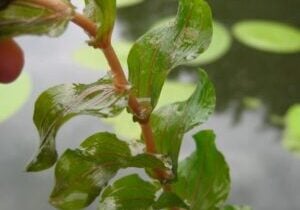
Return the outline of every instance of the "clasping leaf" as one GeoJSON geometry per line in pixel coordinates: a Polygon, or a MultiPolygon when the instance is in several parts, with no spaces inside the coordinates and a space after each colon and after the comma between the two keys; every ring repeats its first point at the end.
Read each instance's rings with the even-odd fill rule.
{"type": "Polygon", "coordinates": [[[129,79],[133,86],[134,93],[138,98],[145,99],[150,99],[153,110],[157,102],[165,80],[170,70],[181,64],[186,63],[187,60],[193,60],[209,46],[212,34],[212,20],[210,6],[203,0],[180,0],[177,18],[172,22],[166,25],[153,29],[140,38],[134,45],[131,50],[128,57],[129,79]]]}
{"type": "Polygon", "coordinates": [[[127,105],[127,91],[121,92],[114,87],[111,77],[105,77],[100,80],[92,84],[87,85],[81,84],[76,84],[60,85],[49,89],[40,95],[35,104],[34,117],[34,122],[39,133],[40,139],[40,146],[35,158],[27,167],[27,171],[38,171],[46,169],[52,166],[56,162],[57,156],[55,145],[55,138],[58,130],[68,120],[78,115],[90,115],[100,117],[102,118],[113,117],[119,114],[127,105]]]}
{"type": "Polygon", "coordinates": [[[27,0],[13,0],[4,10],[0,10],[0,37],[9,37],[21,35],[26,34],[43,35],[56,36],[60,35],[64,32],[67,25],[69,21],[73,16],[73,8],[70,4],[68,0],[58,1],[65,7],[60,11],[55,11],[27,0]]]}

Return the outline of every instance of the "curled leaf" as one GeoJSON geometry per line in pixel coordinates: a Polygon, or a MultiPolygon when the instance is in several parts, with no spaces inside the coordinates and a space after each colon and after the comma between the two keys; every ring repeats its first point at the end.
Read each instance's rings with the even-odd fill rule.
{"type": "Polygon", "coordinates": [[[110,77],[106,77],[92,84],[87,85],[81,84],[60,85],[49,89],[40,95],[36,102],[34,114],[34,122],[39,133],[40,139],[39,149],[33,161],[27,166],[27,171],[38,171],[46,169],[52,166],[56,162],[57,156],[55,145],[55,137],[60,127],[68,120],[78,115],[90,115],[104,118],[116,116],[127,106],[127,92],[119,92],[114,86],[110,77]]]}
{"type": "Polygon", "coordinates": [[[138,40],[131,49],[128,59],[129,79],[133,86],[134,93],[138,98],[145,99],[149,99],[153,109],[156,105],[162,88],[169,71],[179,65],[187,62],[187,60],[193,60],[208,47],[211,40],[212,32],[212,19],[209,5],[203,0],[180,0],[177,17],[175,20],[164,26],[152,29],[138,40]]]}

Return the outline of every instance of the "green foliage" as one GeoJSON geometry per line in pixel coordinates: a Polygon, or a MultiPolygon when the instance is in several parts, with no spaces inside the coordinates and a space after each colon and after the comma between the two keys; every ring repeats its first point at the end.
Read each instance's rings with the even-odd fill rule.
{"type": "Polygon", "coordinates": [[[50,36],[56,36],[60,35],[64,32],[68,22],[72,18],[73,14],[73,7],[70,6],[67,0],[62,1],[68,5],[69,5],[69,9],[68,9],[63,12],[55,12],[49,8],[32,3],[26,0],[17,0],[11,2],[8,7],[4,10],[0,10],[0,38],[21,35],[26,34],[30,34],[41,35],[46,34],[50,36]]]}
{"type": "Polygon", "coordinates": [[[234,25],[233,30],[235,36],[238,40],[247,45],[256,49],[265,51],[269,52],[280,53],[295,53],[300,51],[300,30],[291,26],[281,23],[269,21],[248,20],[246,21],[240,22],[234,25]]]}
{"type": "MultiPolygon", "coordinates": [[[[75,209],[80,209],[89,205],[99,194],[102,189],[112,177],[114,177],[118,170],[122,168],[134,167],[143,168],[148,168],[165,169],[164,163],[155,157],[149,154],[140,154],[133,156],[132,153],[137,151],[131,151],[129,145],[123,141],[118,139],[115,135],[108,133],[97,133],[85,140],[81,145],[79,149],[73,150],[68,150],[62,155],[57,164],[55,170],[56,182],[55,187],[51,195],[50,202],[57,208],[74,210],[75,209]]],[[[105,191],[102,197],[109,197],[109,188],[105,190],[105,191]]],[[[125,180],[120,183],[128,182],[125,180]]],[[[140,188],[135,191],[139,192],[140,188]]],[[[128,195],[128,191],[124,193],[128,195]]],[[[118,186],[119,181],[116,185],[118,186]]]]}
{"type": "Polygon", "coordinates": [[[215,140],[215,136],[213,132],[209,130],[197,132],[194,136],[196,144],[196,151],[190,156],[181,162],[180,162],[178,170],[178,181],[173,186],[174,191],[184,200],[187,200],[190,205],[190,210],[205,210],[219,208],[223,205],[227,198],[230,190],[230,185],[229,168],[222,154],[216,149],[215,140]]]}
{"type": "Polygon", "coordinates": [[[113,185],[106,188],[101,197],[101,201],[98,208],[100,210],[104,209],[125,210],[145,210],[149,209],[154,202],[155,196],[157,189],[154,185],[148,182],[141,179],[138,175],[134,174],[135,175],[130,175],[122,178],[116,181],[113,185]]]}
{"type": "Polygon", "coordinates": [[[214,110],[215,104],[215,92],[212,83],[208,79],[207,75],[204,71],[200,71],[199,75],[200,79],[199,83],[196,89],[189,99],[183,102],[179,102],[175,103],[162,107],[154,112],[151,119],[151,123],[153,128],[154,137],[158,152],[171,157],[173,162],[174,172],[176,172],[177,166],[178,157],[181,145],[182,140],[185,133],[189,131],[196,126],[205,122],[214,110]]]}
{"type": "MultiPolygon", "coordinates": [[[[169,23],[151,30],[134,43],[128,55],[129,86],[125,78],[120,78],[126,81],[118,85],[118,78],[124,76],[111,47],[111,38],[116,16],[116,0],[85,0],[85,17],[74,15],[73,6],[66,0],[49,1],[57,7],[48,8],[46,0],[42,3],[38,0],[31,2],[23,0],[16,0],[0,11],[0,37],[13,36],[25,34],[36,34],[61,35],[70,19],[81,17],[79,24],[85,29],[87,23],[93,30],[89,31],[91,39],[89,44],[97,48],[102,48],[114,75],[105,77],[91,84],[64,84],[53,87],[42,93],[36,101],[33,119],[40,137],[40,144],[37,154],[28,166],[26,171],[40,171],[49,168],[55,164],[55,185],[50,198],[50,203],[58,209],[73,210],[86,208],[100,195],[99,210],[145,210],[172,209],[211,210],[248,210],[248,207],[223,206],[229,194],[230,184],[229,169],[223,155],[216,149],[214,132],[208,130],[199,132],[195,135],[196,151],[178,164],[180,148],[185,134],[206,121],[213,112],[215,105],[215,91],[204,70],[199,70],[199,81],[197,86],[166,82],[167,74],[178,65],[185,64],[196,58],[207,49],[212,37],[212,18],[209,5],[203,0],[179,0],[179,7],[177,17],[169,23]],[[143,134],[127,141],[120,139],[117,135],[105,132],[97,133],[89,137],[76,149],[67,149],[58,159],[55,137],[61,126],[73,117],[80,115],[88,115],[104,118],[115,117],[125,110],[133,112],[143,130],[143,134]],[[135,174],[123,177],[111,184],[111,180],[120,170],[133,167],[145,170],[149,176],[146,181],[135,174]],[[167,95],[159,100],[164,83],[167,95]],[[130,99],[137,99],[138,112],[131,103],[135,101],[130,99]],[[149,149],[149,140],[153,145],[153,149],[149,149]],[[141,120],[138,115],[147,115],[141,120]],[[159,108],[155,109],[157,103],[159,108]]],[[[91,62],[90,51],[74,56],[91,62]]],[[[99,61],[94,61],[90,66],[98,65],[106,69],[104,60],[99,57],[99,61]]],[[[121,51],[123,62],[127,56],[129,48],[127,44],[121,51]]],[[[215,43],[214,48],[220,55],[224,53],[215,43]]],[[[131,126],[125,114],[122,123],[131,126]]],[[[288,122],[295,122],[294,118],[288,117],[288,122]]],[[[200,56],[196,64],[202,63],[200,56]]],[[[211,59],[212,55],[207,55],[207,60],[211,59]]],[[[126,133],[132,132],[130,126],[126,133]]]]}
{"type": "Polygon", "coordinates": [[[170,70],[179,65],[184,63],[188,60],[192,60],[194,59],[207,48],[211,40],[212,32],[212,20],[210,8],[204,0],[180,0],[177,18],[172,22],[161,27],[153,29],[140,38],[134,45],[131,50],[128,59],[129,79],[133,86],[135,95],[139,98],[149,99],[153,108],[156,106],[159,97],[165,80],[170,70]]]}
{"type": "Polygon", "coordinates": [[[101,43],[102,47],[105,47],[110,41],[111,35],[114,25],[116,17],[116,0],[85,0],[86,6],[84,11],[86,16],[93,20],[96,24],[97,24],[98,28],[96,36],[91,42],[94,43],[101,43]]]}
{"type": "Polygon", "coordinates": [[[105,77],[94,83],[88,85],[78,84],[60,85],[49,89],[40,95],[35,104],[34,122],[39,132],[40,138],[40,144],[38,152],[36,156],[28,166],[26,171],[38,171],[46,169],[52,166],[56,162],[57,156],[55,145],[55,139],[58,129],[68,120],[78,115],[90,115],[104,118],[116,116],[127,106],[127,99],[126,101],[127,93],[125,92],[118,92],[113,85],[110,77],[105,77]]]}

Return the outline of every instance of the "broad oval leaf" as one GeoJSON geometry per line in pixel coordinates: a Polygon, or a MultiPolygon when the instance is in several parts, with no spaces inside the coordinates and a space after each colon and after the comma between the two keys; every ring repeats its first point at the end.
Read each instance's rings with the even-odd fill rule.
{"type": "Polygon", "coordinates": [[[8,119],[20,109],[29,98],[31,93],[32,85],[30,77],[26,72],[23,72],[19,78],[13,83],[7,85],[0,84],[0,122],[2,122],[8,119]]]}
{"type": "Polygon", "coordinates": [[[160,108],[153,113],[151,118],[151,122],[153,129],[154,136],[156,148],[158,152],[171,157],[173,164],[173,172],[176,173],[177,167],[178,156],[184,134],[196,126],[206,121],[213,112],[215,107],[215,93],[213,85],[209,80],[207,75],[204,71],[200,71],[199,75],[200,79],[195,91],[189,99],[183,102],[174,103],[160,108]]]}
{"type": "Polygon", "coordinates": [[[34,122],[39,133],[40,139],[39,149],[34,160],[27,166],[27,171],[40,171],[49,168],[56,162],[57,154],[55,147],[55,137],[60,127],[68,120],[78,115],[88,115],[97,116],[103,118],[112,117],[118,115],[127,105],[127,92],[120,92],[114,88],[111,77],[105,77],[94,83],[89,85],[79,84],[60,85],[49,89],[40,95],[35,104],[34,118],[34,122]]]}
{"type": "Polygon", "coordinates": [[[9,37],[27,34],[43,35],[45,34],[51,36],[58,36],[62,34],[65,30],[69,21],[73,16],[73,8],[70,4],[68,0],[58,1],[57,5],[58,4],[62,4],[64,8],[62,11],[56,12],[43,6],[37,4],[37,3],[26,0],[17,0],[19,1],[14,1],[5,9],[0,11],[0,37],[9,37]]]}
{"type": "Polygon", "coordinates": [[[73,150],[67,150],[58,161],[55,170],[56,182],[55,187],[51,195],[50,200],[51,204],[60,209],[71,209],[69,210],[81,209],[87,206],[98,196],[102,189],[112,177],[114,177],[118,170],[122,168],[132,167],[145,168],[156,168],[164,170],[165,166],[164,163],[154,156],[149,154],[140,154],[133,156],[129,146],[126,142],[122,141],[112,134],[108,133],[97,133],[85,140],[81,145],[79,149],[73,150]]]}
{"type": "Polygon", "coordinates": [[[96,36],[93,38],[92,43],[96,44],[104,48],[110,43],[111,36],[113,29],[116,17],[116,0],[85,0],[86,7],[85,7],[84,11],[85,15],[95,22],[96,23],[98,28],[96,36]]]}
{"type": "Polygon", "coordinates": [[[178,208],[183,209],[189,209],[189,206],[178,196],[175,193],[171,192],[163,192],[159,197],[156,202],[155,202],[153,206],[155,210],[166,209],[178,208]]]}
{"type": "Polygon", "coordinates": [[[243,21],[238,23],[233,26],[233,32],[236,38],[244,44],[250,47],[260,50],[277,53],[295,53],[300,51],[300,29],[296,28],[283,23],[270,21],[260,20],[249,20],[243,21]]]}
{"type": "Polygon", "coordinates": [[[300,154],[300,104],[296,104],[292,106],[288,111],[285,118],[285,128],[283,138],[283,143],[284,147],[298,155],[300,154]]]}
{"type": "Polygon", "coordinates": [[[221,207],[227,199],[230,189],[230,178],[228,166],[222,154],[217,149],[215,143],[215,136],[213,131],[207,130],[197,133],[194,137],[196,144],[196,151],[190,156],[181,162],[180,162],[178,170],[178,178],[177,182],[173,184],[172,188],[182,199],[187,201],[191,210],[200,210],[217,209],[221,207]]]}
{"type": "Polygon", "coordinates": [[[212,19],[209,5],[203,0],[180,0],[177,19],[163,27],[155,28],[151,30],[143,36],[135,43],[130,52],[128,57],[129,79],[132,85],[133,85],[134,93],[138,98],[146,98],[151,100],[151,104],[153,108],[155,107],[165,80],[170,70],[175,67],[186,62],[188,60],[192,60],[194,59],[207,48],[211,40],[212,32],[212,19]]]}
{"type": "Polygon", "coordinates": [[[100,203],[97,210],[148,210],[154,202],[155,198],[155,194],[157,190],[156,186],[142,179],[138,175],[134,174],[122,178],[118,180],[112,185],[106,188],[102,194],[100,203]]]}
{"type": "Polygon", "coordinates": [[[117,7],[119,8],[131,6],[138,4],[143,2],[145,0],[117,0],[117,7]]]}

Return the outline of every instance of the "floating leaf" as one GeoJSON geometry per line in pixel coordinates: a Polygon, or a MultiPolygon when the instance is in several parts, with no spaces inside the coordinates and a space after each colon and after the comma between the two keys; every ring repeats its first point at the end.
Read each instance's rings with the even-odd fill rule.
{"type": "Polygon", "coordinates": [[[27,0],[17,0],[19,1],[14,1],[5,9],[0,11],[0,37],[8,37],[26,34],[30,34],[41,35],[46,34],[50,36],[57,36],[63,33],[69,21],[73,15],[73,7],[69,3],[69,1],[64,1],[66,9],[60,12],[56,12],[45,7],[36,4],[27,0]]]}
{"type": "Polygon", "coordinates": [[[73,150],[67,150],[58,161],[55,169],[56,183],[50,199],[51,204],[60,209],[71,209],[69,210],[81,209],[89,205],[99,194],[102,189],[112,177],[116,174],[119,169],[130,167],[153,168],[165,169],[163,162],[149,154],[140,154],[133,156],[128,144],[125,142],[118,139],[115,135],[108,133],[97,133],[85,140],[81,145],[79,149],[73,150]]]}
{"type": "Polygon", "coordinates": [[[213,27],[213,34],[211,43],[208,49],[196,59],[193,61],[188,62],[187,65],[195,65],[206,64],[211,63],[217,60],[226,54],[226,52],[230,49],[232,40],[230,35],[228,31],[225,26],[218,22],[214,22],[213,27]]]}
{"type": "MultiPolygon", "coordinates": [[[[110,68],[107,63],[107,61],[105,57],[102,52],[97,49],[96,49],[89,47],[82,47],[74,52],[73,56],[74,60],[82,66],[93,70],[106,70],[110,68]]],[[[127,67],[127,57],[129,52],[132,45],[132,43],[124,41],[118,41],[114,43],[114,44],[116,52],[123,67],[127,67]]]]}
{"type": "Polygon", "coordinates": [[[96,23],[98,28],[96,36],[93,38],[92,42],[98,45],[100,44],[101,47],[106,47],[110,42],[111,37],[116,17],[116,0],[85,0],[86,6],[84,10],[85,15],[95,22],[96,23]]]}
{"type": "Polygon", "coordinates": [[[174,193],[172,192],[163,192],[159,197],[155,204],[153,205],[154,209],[158,210],[163,209],[173,209],[171,208],[177,207],[185,209],[189,209],[189,206],[186,204],[185,204],[183,200],[174,193]]]}
{"type": "Polygon", "coordinates": [[[156,191],[157,191],[156,187],[152,184],[140,178],[138,175],[134,174],[135,175],[130,175],[122,178],[116,181],[113,185],[106,188],[101,197],[100,203],[98,207],[99,210],[106,210],[110,209],[119,210],[148,210],[154,202],[155,196],[156,191]]]}
{"type": "Polygon", "coordinates": [[[142,3],[144,1],[142,0],[117,0],[117,6],[118,8],[132,6],[136,4],[142,3]]]}
{"type": "Polygon", "coordinates": [[[32,86],[31,81],[29,75],[25,72],[21,74],[21,75],[15,82],[8,85],[6,84],[7,85],[0,84],[0,122],[2,122],[8,119],[20,109],[28,99],[30,95],[32,86]]]}
{"type": "Polygon", "coordinates": [[[200,210],[217,209],[221,207],[227,199],[230,189],[230,182],[229,169],[223,156],[217,149],[215,143],[215,136],[213,131],[208,130],[197,133],[194,137],[196,144],[196,151],[190,156],[181,162],[180,162],[178,170],[178,181],[171,187],[182,199],[187,201],[191,210],[200,210]]]}
{"type": "Polygon", "coordinates": [[[249,20],[247,21],[240,22],[234,25],[233,30],[235,36],[239,41],[248,46],[256,49],[270,52],[279,53],[294,53],[300,51],[300,30],[289,25],[282,23],[270,21],[256,20],[249,20]]]}
{"type": "Polygon", "coordinates": [[[167,24],[167,26],[152,29],[137,41],[134,45],[129,54],[128,61],[129,75],[129,79],[133,86],[135,94],[138,98],[150,98],[153,109],[156,105],[166,78],[170,70],[179,65],[184,63],[188,60],[192,60],[194,59],[207,48],[210,42],[212,33],[212,21],[210,8],[204,0],[180,0],[177,18],[174,22],[167,24]]]}
{"type": "MultiPolygon", "coordinates": [[[[187,100],[190,95],[192,94],[196,87],[196,85],[188,83],[184,83],[172,81],[167,81],[164,85],[157,107],[158,108],[163,106],[169,104],[173,103],[177,101],[182,101],[187,100]]],[[[115,130],[117,134],[127,139],[139,139],[140,137],[140,129],[137,123],[132,122],[132,115],[126,112],[122,112],[121,114],[114,118],[105,119],[105,123],[106,122],[113,125],[115,130]]]]}
{"type": "Polygon", "coordinates": [[[283,137],[283,143],[284,147],[293,152],[297,154],[300,154],[300,104],[295,104],[297,105],[294,105],[289,109],[285,118],[285,123],[286,125],[283,137]]]}
{"type": "Polygon", "coordinates": [[[175,173],[177,169],[177,164],[178,156],[184,134],[196,126],[205,122],[214,111],[215,103],[215,94],[214,89],[212,84],[209,80],[207,75],[204,71],[200,71],[200,80],[196,89],[187,101],[174,103],[160,108],[154,112],[151,118],[151,124],[152,124],[156,148],[158,152],[171,157],[173,162],[173,169],[175,173]]]}
{"type": "Polygon", "coordinates": [[[116,116],[127,106],[127,93],[116,90],[110,77],[106,77],[90,85],[79,84],[60,85],[49,89],[40,95],[35,105],[34,118],[34,122],[39,132],[40,138],[40,145],[36,156],[32,162],[28,165],[27,170],[30,171],[38,171],[46,169],[52,166],[56,162],[57,156],[55,145],[55,138],[58,130],[68,120],[78,115],[90,115],[104,118],[116,116]]]}

